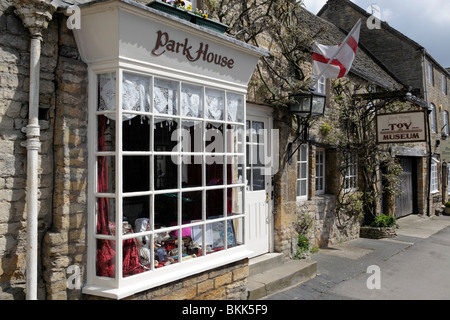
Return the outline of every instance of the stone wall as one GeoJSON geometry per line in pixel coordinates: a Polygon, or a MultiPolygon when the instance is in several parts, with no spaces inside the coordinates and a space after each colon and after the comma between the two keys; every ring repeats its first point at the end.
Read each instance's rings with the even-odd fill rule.
{"type": "MultiPolygon", "coordinates": [[[[30,38],[28,30],[24,28],[20,19],[15,15],[12,1],[2,0],[0,4],[0,299],[23,299],[25,285],[26,221],[26,149],[22,144],[26,139],[25,134],[20,130],[28,124],[28,103],[30,56],[29,52],[30,38]]],[[[55,101],[56,94],[54,73],[57,67],[56,55],[58,36],[57,24],[53,24],[42,34],[45,41],[42,46],[41,67],[39,117],[39,123],[41,127],[41,148],[39,152],[39,192],[38,196],[39,206],[39,243],[52,223],[53,157],[53,136],[55,101]]],[[[44,284],[40,280],[38,294],[39,299],[44,296],[44,284]]],[[[43,270],[39,269],[40,276],[43,270]]]]}
{"type": "Polygon", "coordinates": [[[53,216],[52,225],[43,242],[43,250],[44,278],[46,283],[47,299],[78,299],[81,295],[80,289],[68,290],[66,284],[67,276],[66,271],[69,266],[74,265],[80,268],[82,278],[86,259],[87,184],[87,126],[88,122],[87,95],[87,67],[80,59],[72,33],[66,26],[66,17],[59,16],[51,22],[59,28],[57,50],[57,67],[55,71],[56,93],[56,101],[54,139],[54,173],[55,179],[53,197],[53,216]]]}

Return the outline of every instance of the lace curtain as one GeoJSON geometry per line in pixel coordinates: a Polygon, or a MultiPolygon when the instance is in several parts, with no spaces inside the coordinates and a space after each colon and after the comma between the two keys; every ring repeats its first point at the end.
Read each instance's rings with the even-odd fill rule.
{"type": "Polygon", "coordinates": [[[244,96],[239,94],[229,93],[227,93],[227,120],[233,122],[243,122],[244,118],[244,96]]]}
{"type": "MultiPolygon", "coordinates": [[[[151,98],[151,82],[149,77],[125,73],[123,73],[123,79],[122,92],[123,96],[122,103],[123,111],[150,112],[151,98]]],[[[155,78],[154,83],[153,92],[154,112],[159,114],[172,115],[178,115],[179,83],[177,82],[155,78]]],[[[198,86],[183,84],[181,91],[181,115],[187,117],[203,118],[203,88],[198,86]]],[[[116,111],[116,80],[115,73],[99,74],[99,111],[116,111]]],[[[225,96],[224,91],[206,88],[205,93],[206,93],[205,118],[213,120],[224,120],[224,112],[225,96]]],[[[234,122],[243,122],[244,100],[244,96],[239,94],[227,93],[227,111],[226,120],[234,122]]],[[[122,121],[133,119],[137,115],[124,113],[122,117],[122,121]]],[[[107,113],[106,116],[111,119],[115,120],[115,113],[107,113]]]]}
{"type": "MultiPolygon", "coordinates": [[[[129,111],[150,112],[150,104],[151,100],[150,87],[150,78],[142,76],[124,73],[123,75],[122,96],[123,94],[122,103],[123,112],[129,111]]],[[[105,74],[99,75],[100,90],[99,94],[100,98],[99,107],[99,111],[116,111],[116,80],[115,73],[105,74]]],[[[122,115],[122,121],[131,120],[138,115],[132,114],[125,114],[122,115]]],[[[115,120],[116,116],[113,112],[110,114],[104,114],[110,119],[115,120]]]]}

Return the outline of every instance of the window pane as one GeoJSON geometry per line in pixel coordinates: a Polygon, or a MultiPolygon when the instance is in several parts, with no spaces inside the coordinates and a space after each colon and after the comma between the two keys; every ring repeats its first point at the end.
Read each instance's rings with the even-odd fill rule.
{"type": "MultiPolygon", "coordinates": [[[[125,111],[129,111],[150,112],[150,98],[151,100],[150,88],[151,78],[149,77],[123,72],[122,99],[122,109],[125,111]]],[[[122,119],[127,120],[136,117],[136,115],[124,114],[122,119]]]]}
{"type": "Polygon", "coordinates": [[[219,251],[224,249],[226,239],[225,236],[225,228],[226,224],[225,221],[218,221],[220,222],[216,222],[208,224],[207,225],[207,231],[209,227],[210,228],[212,233],[212,237],[210,238],[207,237],[208,242],[207,245],[211,246],[212,251],[219,251]]]}
{"type": "Polygon", "coordinates": [[[178,166],[172,161],[172,156],[162,155],[154,155],[154,186],[156,190],[167,189],[173,189],[178,188],[178,166]]]}
{"type": "Polygon", "coordinates": [[[243,148],[244,134],[244,127],[239,125],[228,125],[227,127],[226,134],[227,148],[227,152],[234,153],[242,153],[244,152],[243,148]]]}
{"type": "Polygon", "coordinates": [[[203,152],[203,121],[192,121],[182,120],[182,126],[181,139],[182,152],[203,152]]]}
{"type": "Polygon", "coordinates": [[[202,220],[202,191],[194,191],[192,192],[182,192],[182,220],[183,224],[188,223],[193,220],[202,220]]]}
{"type": "Polygon", "coordinates": [[[155,195],[155,208],[154,217],[155,229],[172,226],[174,225],[178,225],[178,199],[179,193],[167,193],[165,194],[161,194],[155,195]]]}
{"type": "Polygon", "coordinates": [[[150,119],[144,116],[137,116],[132,119],[123,122],[122,129],[123,133],[122,137],[123,151],[150,151],[150,127],[151,129],[150,119]]]}
{"type": "Polygon", "coordinates": [[[215,190],[207,190],[206,193],[206,215],[207,219],[216,218],[224,216],[224,190],[222,189],[217,189],[215,190]]]}
{"type": "MultiPolygon", "coordinates": [[[[98,75],[99,89],[99,98],[98,111],[116,111],[116,73],[114,72],[112,73],[102,74],[98,75]]],[[[114,120],[114,114],[109,116],[114,120]]]]}
{"type": "Polygon", "coordinates": [[[205,152],[214,153],[223,153],[224,151],[224,125],[219,123],[207,123],[206,125],[205,140],[205,152]]]}
{"type": "Polygon", "coordinates": [[[123,168],[122,172],[123,188],[123,192],[127,192],[150,191],[150,157],[146,156],[123,156],[123,168]]]}
{"type": "Polygon", "coordinates": [[[242,201],[243,201],[242,197],[242,193],[239,188],[235,187],[236,188],[228,188],[227,191],[227,214],[229,215],[242,214],[243,212],[243,208],[242,201]]]}
{"type": "Polygon", "coordinates": [[[116,140],[115,136],[116,128],[116,124],[115,120],[111,119],[104,115],[99,115],[97,119],[98,131],[97,147],[97,151],[101,152],[102,151],[115,151],[116,140]]]}
{"type": "Polygon", "coordinates": [[[181,100],[181,104],[182,116],[202,118],[203,116],[203,87],[196,86],[187,84],[182,84],[181,100]]]}
{"type": "Polygon", "coordinates": [[[243,122],[244,118],[244,96],[240,94],[228,93],[227,94],[227,120],[233,122],[243,122]]]}
{"type": "Polygon", "coordinates": [[[101,239],[97,239],[96,242],[97,249],[96,252],[97,253],[96,260],[96,275],[103,277],[115,278],[115,241],[105,240],[101,239]]]}
{"type": "Polygon", "coordinates": [[[155,151],[175,151],[178,144],[178,139],[176,130],[178,129],[178,122],[170,118],[155,118],[154,121],[153,133],[154,141],[154,145],[155,151]],[[172,137],[175,139],[172,141],[172,137]]]}
{"type": "Polygon", "coordinates": [[[207,88],[205,91],[206,93],[206,118],[210,119],[219,120],[223,120],[224,104],[224,92],[222,91],[207,88]]]}
{"type": "Polygon", "coordinates": [[[115,156],[101,156],[97,158],[97,192],[102,193],[115,193],[116,188],[115,187],[116,183],[115,182],[115,156]]]}
{"type": "Polygon", "coordinates": [[[252,142],[255,143],[264,143],[264,122],[254,121],[252,121],[252,132],[251,130],[252,136],[252,142]]]}
{"type": "Polygon", "coordinates": [[[264,168],[258,169],[259,168],[254,168],[252,169],[253,173],[253,182],[252,180],[253,186],[253,191],[261,190],[265,190],[265,181],[264,168]]]}
{"type": "Polygon", "coordinates": [[[155,78],[154,83],[154,111],[155,113],[171,115],[178,115],[178,105],[179,83],[177,82],[155,78]]]}
{"type": "Polygon", "coordinates": [[[155,234],[154,238],[155,246],[155,268],[160,268],[165,267],[178,262],[181,255],[180,248],[178,245],[178,239],[171,237],[170,233],[162,231],[155,234]]]}
{"type": "Polygon", "coordinates": [[[237,218],[239,219],[235,219],[229,220],[227,222],[228,227],[227,236],[228,240],[227,242],[228,248],[230,248],[244,244],[243,231],[243,218],[237,218]]]}
{"type": "Polygon", "coordinates": [[[116,213],[115,206],[115,199],[111,198],[97,198],[96,215],[97,213],[97,234],[108,235],[115,235],[115,222],[116,216],[115,211],[116,213]]]}
{"type": "MultiPolygon", "coordinates": [[[[143,272],[149,269],[143,267],[140,262],[140,252],[138,249],[138,244],[135,238],[131,238],[123,241],[123,245],[122,249],[123,259],[122,266],[123,276],[126,277],[143,272]]],[[[143,256],[145,254],[142,252],[143,256]]]]}
{"type": "Polygon", "coordinates": [[[211,156],[207,155],[206,158],[207,158],[206,165],[206,185],[209,186],[220,185],[224,184],[223,173],[223,169],[224,157],[222,156],[211,156]]]}
{"type": "Polygon", "coordinates": [[[227,178],[228,184],[230,184],[245,183],[240,175],[242,174],[240,169],[243,163],[243,156],[228,156],[227,159],[227,178]]]}
{"type": "Polygon", "coordinates": [[[197,187],[202,186],[203,181],[202,178],[203,174],[201,161],[202,157],[200,156],[191,155],[183,157],[182,172],[182,187],[185,188],[197,187]]]}
{"type": "Polygon", "coordinates": [[[147,220],[146,226],[150,227],[149,223],[151,203],[150,196],[142,196],[138,197],[123,197],[123,220],[128,222],[133,230],[136,232],[142,232],[147,229],[142,229],[143,219],[147,220]]]}

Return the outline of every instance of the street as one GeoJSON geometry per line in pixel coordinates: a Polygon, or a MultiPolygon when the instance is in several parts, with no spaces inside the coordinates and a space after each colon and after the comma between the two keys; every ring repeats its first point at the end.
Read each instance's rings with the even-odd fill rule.
{"type": "Polygon", "coordinates": [[[311,258],[317,262],[317,276],[311,280],[298,286],[270,296],[267,300],[450,300],[450,217],[442,216],[430,218],[419,216],[410,216],[398,220],[399,228],[397,232],[397,237],[390,239],[374,240],[361,238],[320,250],[311,258]]]}

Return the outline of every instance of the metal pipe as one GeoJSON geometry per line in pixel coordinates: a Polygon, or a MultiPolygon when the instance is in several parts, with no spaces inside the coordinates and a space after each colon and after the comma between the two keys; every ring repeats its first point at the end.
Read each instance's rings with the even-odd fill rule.
{"type": "Polygon", "coordinates": [[[41,31],[47,28],[48,24],[57,8],[53,3],[47,2],[50,0],[17,0],[13,2],[17,10],[15,12],[21,19],[24,26],[29,30],[31,35],[30,50],[30,73],[29,96],[29,119],[28,124],[24,131],[27,137],[26,145],[27,149],[27,196],[26,200],[27,214],[27,245],[26,268],[26,300],[37,300],[38,268],[38,166],[40,143],[40,129],[38,116],[39,114],[39,90],[40,68],[41,45],[42,37],[41,31]]]}
{"type": "Polygon", "coordinates": [[[26,284],[26,296],[27,300],[37,300],[37,281],[38,259],[38,165],[38,155],[40,147],[40,127],[38,121],[39,99],[40,53],[41,55],[41,38],[39,36],[31,38],[30,59],[30,81],[29,104],[29,121],[26,128],[27,142],[27,261],[26,284]]]}
{"type": "Polygon", "coordinates": [[[427,114],[428,136],[428,145],[429,153],[428,157],[427,180],[427,216],[430,217],[431,215],[431,210],[430,206],[431,198],[431,174],[432,152],[431,132],[430,117],[430,109],[428,95],[427,79],[426,56],[426,50],[424,47],[422,50],[423,73],[424,87],[424,97],[426,101],[427,107],[427,114]]]}

